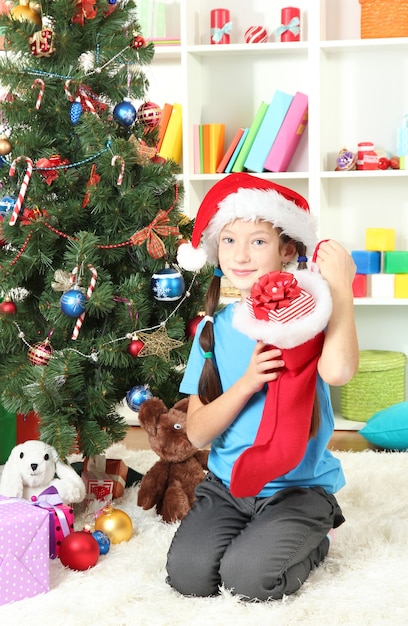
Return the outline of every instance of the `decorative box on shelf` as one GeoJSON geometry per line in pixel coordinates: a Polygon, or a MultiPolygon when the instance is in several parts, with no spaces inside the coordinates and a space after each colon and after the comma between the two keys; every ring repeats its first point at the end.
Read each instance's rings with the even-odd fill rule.
{"type": "Polygon", "coordinates": [[[408,37],[408,0],[359,0],[361,5],[361,39],[370,38],[408,37]]]}

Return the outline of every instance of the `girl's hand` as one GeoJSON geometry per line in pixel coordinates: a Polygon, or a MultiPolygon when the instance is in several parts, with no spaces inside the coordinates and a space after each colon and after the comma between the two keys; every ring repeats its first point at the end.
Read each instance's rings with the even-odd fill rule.
{"type": "Polygon", "coordinates": [[[281,369],[285,364],[281,357],[282,353],[280,349],[271,347],[266,345],[262,342],[258,341],[255,347],[247,369],[241,380],[251,395],[261,390],[265,384],[277,379],[281,369]]]}
{"type": "Polygon", "coordinates": [[[343,294],[345,293],[352,294],[352,285],[356,271],[356,266],[352,257],[339,243],[334,240],[329,240],[321,243],[319,246],[316,259],[316,262],[322,275],[328,283],[331,289],[332,295],[339,293],[343,294]]]}

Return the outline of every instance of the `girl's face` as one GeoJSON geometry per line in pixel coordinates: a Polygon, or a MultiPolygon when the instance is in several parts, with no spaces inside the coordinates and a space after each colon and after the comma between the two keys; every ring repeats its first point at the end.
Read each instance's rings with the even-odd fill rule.
{"type": "Polygon", "coordinates": [[[240,290],[242,298],[247,297],[256,281],[262,276],[273,271],[280,271],[283,264],[292,260],[296,252],[294,242],[282,243],[278,232],[271,223],[263,221],[245,221],[237,218],[233,223],[225,225],[220,234],[218,254],[220,267],[223,273],[235,288],[240,290]]]}

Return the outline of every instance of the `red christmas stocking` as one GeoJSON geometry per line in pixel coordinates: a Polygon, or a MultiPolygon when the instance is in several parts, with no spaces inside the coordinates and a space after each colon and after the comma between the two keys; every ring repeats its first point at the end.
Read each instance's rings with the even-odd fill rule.
{"type": "Polygon", "coordinates": [[[322,350],[324,339],[324,332],[320,332],[315,337],[296,347],[282,350],[282,358],[285,362],[285,366],[278,378],[269,384],[260,425],[253,446],[244,451],[235,462],[232,471],[230,489],[233,496],[238,497],[256,496],[266,483],[294,469],[303,458],[309,438],[314,400],[316,390],[317,362],[322,350]]]}

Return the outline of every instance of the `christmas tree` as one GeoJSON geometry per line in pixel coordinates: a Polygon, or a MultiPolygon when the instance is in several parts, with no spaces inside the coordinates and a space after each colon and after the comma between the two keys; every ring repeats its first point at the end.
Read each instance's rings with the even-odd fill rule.
{"type": "Polygon", "coordinates": [[[33,409],[40,418],[40,438],[55,447],[62,458],[76,449],[89,457],[103,452],[111,443],[122,440],[127,428],[117,409],[124,396],[135,411],[150,392],[170,406],[179,398],[178,387],[202,303],[207,276],[181,273],[174,264],[180,239],[190,236],[193,223],[181,212],[182,188],[178,181],[178,164],[160,158],[156,152],[160,108],[147,99],[148,84],[142,68],[153,60],[154,46],[144,40],[137,23],[137,6],[130,0],[44,0],[39,6],[24,0],[10,5],[10,12],[0,15],[0,27],[6,44],[0,62],[0,84],[3,89],[0,125],[1,182],[0,217],[0,403],[9,411],[25,413],[33,409]]]}

